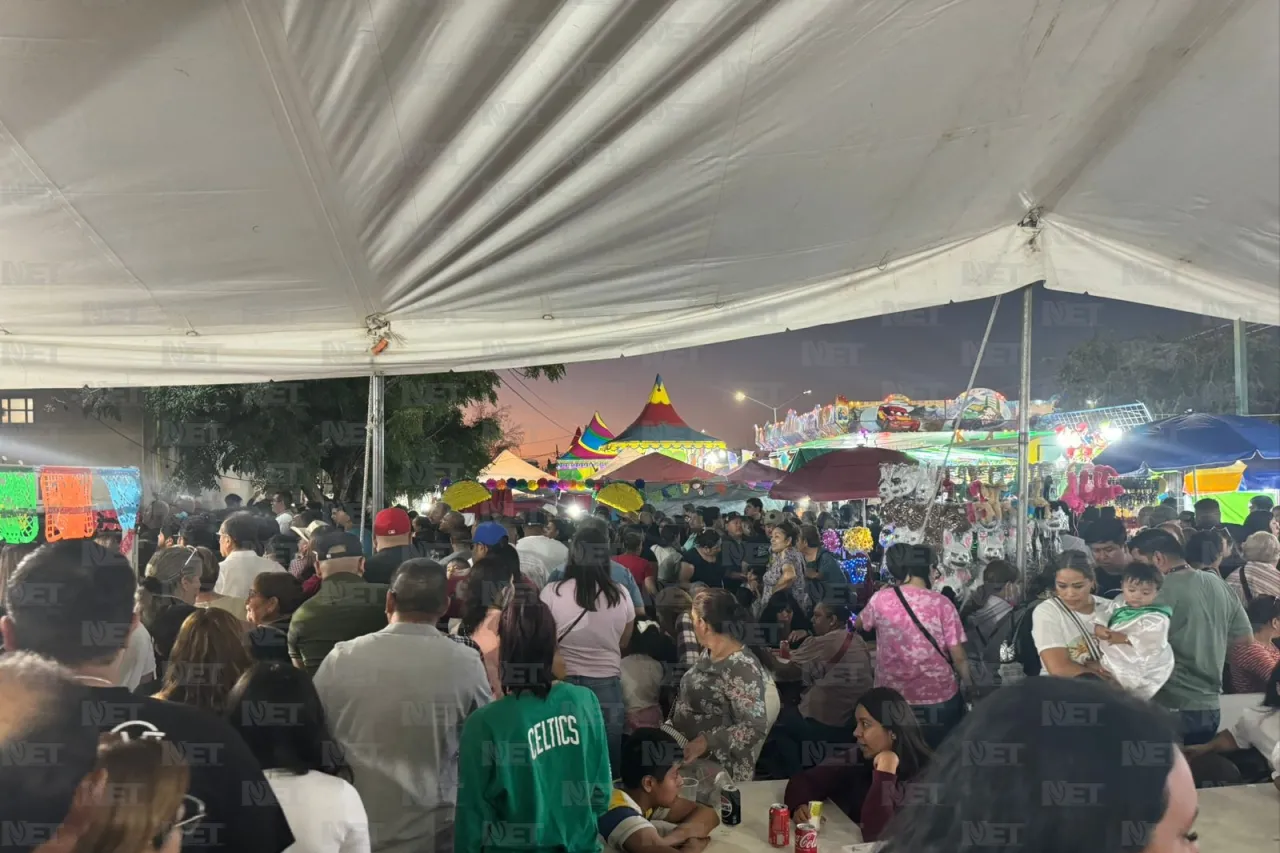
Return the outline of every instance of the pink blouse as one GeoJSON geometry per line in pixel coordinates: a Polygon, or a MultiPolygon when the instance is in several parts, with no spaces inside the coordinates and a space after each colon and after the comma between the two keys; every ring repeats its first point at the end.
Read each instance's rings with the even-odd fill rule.
{"type": "MultiPolygon", "coordinates": [[[[958,691],[958,684],[948,660],[939,654],[916,626],[904,609],[892,587],[876,592],[858,618],[863,628],[876,630],[876,685],[896,689],[912,705],[938,704],[951,699],[958,691]]],[[[901,590],[917,617],[945,653],[950,647],[964,643],[965,636],[958,612],[952,602],[939,592],[901,585],[901,590]]]]}

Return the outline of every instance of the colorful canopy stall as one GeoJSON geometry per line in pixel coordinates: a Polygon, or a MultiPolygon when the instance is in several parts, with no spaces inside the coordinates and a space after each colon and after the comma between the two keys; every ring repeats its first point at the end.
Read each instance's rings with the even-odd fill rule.
{"type": "Polygon", "coordinates": [[[504,450],[487,466],[476,476],[476,480],[483,483],[489,480],[517,480],[534,481],[552,479],[551,475],[522,459],[510,450],[504,450]]]}
{"type": "Polygon", "coordinates": [[[1220,468],[1237,462],[1255,459],[1280,459],[1280,426],[1262,419],[1237,416],[1193,413],[1166,419],[1137,427],[1126,433],[1095,458],[1097,464],[1110,466],[1122,475],[1142,471],[1188,471],[1201,468],[1220,468]]]}
{"type": "Polygon", "coordinates": [[[722,479],[707,471],[658,451],[653,451],[632,462],[617,468],[606,478],[612,481],[652,484],[690,483],[694,481],[707,482],[716,482],[722,479]]]}
{"type": "Polygon", "coordinates": [[[575,432],[574,438],[568,450],[556,462],[556,476],[563,480],[580,481],[593,477],[598,470],[617,456],[616,451],[611,450],[606,443],[597,441],[599,434],[591,435],[591,426],[599,420],[598,413],[586,430],[580,429],[575,432]],[[598,448],[591,448],[583,440],[598,444],[598,448]]]}
{"type": "MultiPolygon", "coordinates": [[[[727,446],[723,441],[698,431],[687,425],[673,406],[660,374],[655,379],[648,401],[635,421],[606,446],[617,453],[626,448],[634,448],[649,453],[657,452],[705,469],[708,465],[719,464],[727,455],[727,446]]],[[[709,472],[703,471],[704,476],[712,476],[709,472]]]]}
{"type": "Polygon", "coordinates": [[[618,453],[616,457],[600,466],[592,476],[596,479],[605,479],[612,478],[613,472],[624,466],[644,457],[646,452],[636,448],[625,448],[618,453]]]}
{"type": "Polygon", "coordinates": [[[593,414],[591,420],[580,436],[580,444],[590,450],[600,452],[607,452],[605,445],[614,439],[615,435],[604,423],[598,411],[593,414]]]}
{"type": "Polygon", "coordinates": [[[744,484],[753,486],[760,485],[769,486],[782,480],[787,472],[762,463],[755,460],[750,460],[724,476],[729,483],[744,484]]]}
{"type": "Polygon", "coordinates": [[[878,497],[881,475],[881,464],[914,464],[914,460],[902,452],[877,448],[854,448],[826,453],[790,474],[770,490],[770,497],[781,500],[795,500],[805,498],[816,501],[848,500],[878,497]]]}

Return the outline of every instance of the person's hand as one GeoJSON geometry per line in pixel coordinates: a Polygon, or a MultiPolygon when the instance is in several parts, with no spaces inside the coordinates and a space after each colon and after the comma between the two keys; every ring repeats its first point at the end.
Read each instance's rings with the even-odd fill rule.
{"type": "Polygon", "coordinates": [[[696,760],[707,753],[709,747],[705,735],[699,735],[687,743],[684,752],[684,762],[688,763],[696,760]]]}
{"type": "Polygon", "coordinates": [[[1101,625],[1095,625],[1094,630],[1094,634],[1096,638],[1104,641],[1110,639],[1110,633],[1109,629],[1101,625]]]}
{"type": "Polygon", "coordinates": [[[1183,746],[1182,749],[1184,755],[1188,760],[1196,758],[1209,752],[1209,744],[1202,744],[1191,746],[1183,746]]]}
{"type": "Polygon", "coordinates": [[[793,630],[788,637],[788,643],[791,645],[800,645],[809,635],[807,631],[801,630],[793,630]]]}
{"type": "Polygon", "coordinates": [[[694,837],[686,840],[682,843],[678,845],[678,849],[692,853],[701,853],[708,845],[711,839],[703,837],[694,837]]]}
{"type": "Polygon", "coordinates": [[[808,821],[810,817],[810,808],[807,803],[797,806],[796,809],[792,812],[792,816],[795,823],[799,824],[808,821]]]}
{"type": "Polygon", "coordinates": [[[873,761],[873,766],[875,770],[896,775],[900,759],[895,752],[887,750],[876,755],[873,761]]]}

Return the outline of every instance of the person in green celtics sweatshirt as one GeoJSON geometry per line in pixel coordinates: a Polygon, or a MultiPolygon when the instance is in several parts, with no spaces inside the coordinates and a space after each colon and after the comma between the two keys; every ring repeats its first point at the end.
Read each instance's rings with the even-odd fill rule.
{"type": "Polygon", "coordinates": [[[590,689],[554,680],[552,670],[557,641],[555,620],[547,606],[537,599],[520,596],[505,607],[499,622],[501,698],[467,716],[462,735],[459,759],[459,786],[455,826],[455,849],[460,853],[491,851],[556,851],[560,853],[595,853],[599,848],[597,819],[607,811],[612,790],[607,736],[600,704],[590,689]]]}

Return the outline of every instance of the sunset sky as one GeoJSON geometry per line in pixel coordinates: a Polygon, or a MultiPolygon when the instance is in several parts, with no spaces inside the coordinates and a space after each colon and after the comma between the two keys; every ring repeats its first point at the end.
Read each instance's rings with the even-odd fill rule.
{"type": "MultiPolygon", "coordinates": [[[[732,449],[754,448],[753,425],[770,419],[770,412],[757,404],[733,400],[737,389],[768,403],[780,404],[809,388],[813,394],[790,405],[800,411],[842,395],[855,400],[878,400],[890,393],[902,393],[914,399],[953,397],[964,390],[993,301],[981,300],[901,315],[862,320],[640,357],[567,365],[567,376],[557,383],[527,381],[523,387],[505,370],[501,400],[526,433],[521,455],[543,459],[568,447],[575,428],[585,425],[597,408],[615,434],[629,425],[644,405],[656,373],[662,375],[674,405],[689,425],[725,440],[732,449]]],[[[1144,306],[1039,289],[1036,293],[1032,378],[1034,397],[1049,397],[1055,392],[1059,361],[1075,344],[1096,334],[1123,338],[1149,333],[1193,333],[1226,321],[1144,306]]],[[[1021,295],[1009,294],[1003,300],[975,386],[993,388],[1016,399],[1021,295]]]]}

